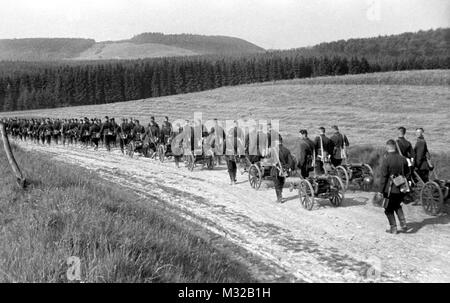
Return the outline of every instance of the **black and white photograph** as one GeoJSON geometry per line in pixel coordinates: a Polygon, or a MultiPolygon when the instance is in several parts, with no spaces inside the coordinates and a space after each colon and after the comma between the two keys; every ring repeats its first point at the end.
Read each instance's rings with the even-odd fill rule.
{"type": "Polygon", "coordinates": [[[0,0],[0,283],[66,284],[107,283],[158,285],[168,284],[167,301],[230,302],[277,300],[277,285],[288,288],[311,284],[450,283],[450,0],[0,0]]]}

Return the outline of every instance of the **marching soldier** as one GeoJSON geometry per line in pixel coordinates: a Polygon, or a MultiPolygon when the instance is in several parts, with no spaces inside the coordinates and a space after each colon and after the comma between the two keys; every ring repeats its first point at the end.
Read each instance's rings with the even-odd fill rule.
{"type": "Polygon", "coordinates": [[[167,142],[167,141],[172,135],[173,130],[172,129],[172,125],[169,121],[169,119],[166,115],[162,124],[160,132],[161,136],[161,143],[162,141],[165,145],[167,142]]]}
{"type": "Polygon", "coordinates": [[[407,159],[409,166],[411,167],[413,162],[414,156],[414,151],[412,147],[412,145],[405,137],[406,132],[406,128],[404,127],[400,127],[398,128],[399,134],[398,139],[395,141],[399,154],[407,159]]]}
{"type": "Polygon", "coordinates": [[[330,156],[333,152],[334,148],[333,140],[332,142],[325,134],[325,128],[320,126],[319,131],[319,136],[316,137],[314,142],[315,146],[316,164],[315,162],[316,174],[322,174],[325,172],[324,167],[325,164],[329,164],[330,160],[330,156]]]}
{"type": "Polygon", "coordinates": [[[340,133],[339,130],[338,126],[335,125],[331,127],[334,131],[333,137],[332,135],[330,139],[332,141],[334,146],[333,151],[331,155],[331,162],[334,167],[336,167],[342,164],[343,159],[347,159],[347,148],[349,147],[349,143],[348,139],[346,135],[340,133]]]}
{"type": "Polygon", "coordinates": [[[90,129],[91,125],[89,124],[89,120],[86,116],[84,119],[84,123],[81,125],[80,130],[80,138],[81,143],[84,147],[88,147],[89,142],[91,137],[90,134],[90,129]]]}
{"type": "Polygon", "coordinates": [[[397,226],[394,213],[396,213],[400,223],[401,229],[403,232],[407,232],[408,228],[406,224],[406,220],[401,205],[405,196],[405,194],[400,187],[394,184],[394,178],[401,176],[405,178],[405,183],[410,173],[408,163],[405,158],[398,153],[396,149],[396,143],[393,139],[386,142],[386,149],[387,153],[382,164],[381,169],[380,190],[387,202],[385,206],[385,214],[388,220],[390,227],[387,231],[388,233],[397,234],[397,226]]]}
{"type": "Polygon", "coordinates": [[[105,116],[103,124],[101,126],[100,133],[101,135],[104,139],[104,143],[107,150],[109,153],[111,150],[111,144],[115,137],[114,134],[114,126],[110,121],[108,116],[105,116]]]}
{"type": "Polygon", "coordinates": [[[46,119],[44,123],[42,124],[40,128],[42,144],[48,143],[46,144],[50,145],[51,143],[51,138],[53,131],[53,127],[51,124],[49,119],[46,119]]]}
{"type": "Polygon", "coordinates": [[[171,148],[173,156],[174,154],[174,159],[176,167],[178,168],[182,157],[182,143],[181,141],[177,142],[175,138],[179,135],[183,133],[183,129],[179,123],[175,124],[175,128],[172,132],[172,143],[171,148]]]}
{"type": "Polygon", "coordinates": [[[62,123],[61,123],[60,119],[56,119],[53,124],[54,131],[53,132],[53,139],[56,145],[58,145],[60,140],[59,140],[61,136],[62,123]]]}
{"type": "Polygon", "coordinates": [[[101,135],[101,128],[97,120],[95,119],[93,123],[90,126],[89,131],[89,135],[91,139],[91,141],[94,145],[94,150],[98,150],[99,142],[101,135]]]}
{"type": "Polygon", "coordinates": [[[120,129],[120,125],[115,122],[115,118],[111,118],[110,121],[113,130],[113,134],[111,138],[111,143],[112,143],[114,148],[118,147],[117,146],[117,137],[119,133],[120,129]]]}
{"type": "MultiPolygon", "coordinates": [[[[278,155],[279,161],[283,171],[287,172],[291,170],[295,170],[295,162],[290,152],[282,143],[282,138],[280,137],[278,143],[276,140],[274,144],[278,144],[278,148],[274,148],[271,150],[278,150],[278,155]]],[[[286,175],[281,174],[277,169],[277,173],[274,177],[274,185],[278,203],[283,203],[282,192],[286,179],[286,175]]]]}
{"type": "Polygon", "coordinates": [[[297,167],[300,169],[302,178],[306,178],[309,177],[309,174],[313,165],[313,157],[315,146],[314,142],[308,138],[308,134],[307,130],[303,129],[299,131],[300,135],[300,139],[297,147],[298,153],[296,156],[298,163],[297,167]]]}
{"type": "Polygon", "coordinates": [[[424,138],[424,128],[417,128],[416,133],[417,141],[413,150],[414,152],[414,167],[417,171],[418,174],[424,183],[429,181],[429,174],[430,170],[434,169],[430,161],[430,154],[428,150],[427,144],[424,138]]]}
{"type": "Polygon", "coordinates": [[[229,174],[230,180],[230,185],[236,185],[236,177],[237,169],[236,158],[245,153],[245,147],[240,144],[240,140],[243,136],[243,130],[239,127],[237,119],[234,122],[234,127],[229,130],[226,140],[226,155],[227,169],[229,174]]]}
{"type": "Polygon", "coordinates": [[[119,132],[118,131],[120,138],[120,147],[122,154],[124,153],[124,149],[127,144],[128,144],[130,139],[131,139],[131,134],[132,126],[125,117],[122,120],[122,124],[120,125],[119,132]]]}
{"type": "Polygon", "coordinates": [[[149,148],[153,154],[149,155],[152,157],[157,150],[157,145],[161,136],[160,131],[159,125],[156,122],[154,117],[151,117],[151,119],[145,133],[145,139],[148,140],[149,148]]]}

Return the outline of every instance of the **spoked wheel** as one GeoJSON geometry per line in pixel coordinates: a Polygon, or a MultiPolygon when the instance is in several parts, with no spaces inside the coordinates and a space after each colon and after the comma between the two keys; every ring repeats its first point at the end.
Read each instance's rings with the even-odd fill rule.
{"type": "Polygon", "coordinates": [[[343,183],[345,189],[347,189],[349,185],[350,181],[349,175],[345,167],[343,166],[337,166],[336,169],[337,176],[340,178],[343,183]]]}
{"type": "Polygon", "coordinates": [[[299,188],[299,196],[300,202],[305,209],[310,210],[313,208],[314,204],[314,190],[311,184],[308,180],[304,179],[300,181],[299,188]]]}
{"type": "Polygon", "coordinates": [[[437,183],[433,181],[428,181],[423,187],[420,194],[420,198],[424,211],[428,214],[434,216],[438,215],[441,211],[443,206],[443,195],[442,191],[440,187],[437,183]]]}
{"type": "Polygon", "coordinates": [[[336,207],[340,206],[344,198],[345,190],[344,184],[341,179],[337,176],[330,176],[329,183],[330,181],[330,195],[329,199],[332,205],[336,207]]]}
{"type": "Polygon", "coordinates": [[[367,191],[371,190],[372,187],[374,182],[374,174],[372,169],[370,165],[366,164],[363,164],[362,167],[362,177],[363,179],[361,183],[361,189],[365,191],[367,191]]]}
{"type": "Polygon", "coordinates": [[[193,171],[195,166],[195,157],[193,155],[189,155],[188,157],[187,155],[187,166],[189,171],[193,171]]]}
{"type": "Polygon", "coordinates": [[[158,148],[158,155],[160,162],[164,162],[165,158],[165,147],[163,145],[159,145],[158,148]]]}
{"type": "Polygon", "coordinates": [[[260,188],[262,180],[262,176],[260,168],[255,164],[252,164],[249,169],[249,174],[248,176],[250,185],[253,189],[257,190],[260,188]]]}

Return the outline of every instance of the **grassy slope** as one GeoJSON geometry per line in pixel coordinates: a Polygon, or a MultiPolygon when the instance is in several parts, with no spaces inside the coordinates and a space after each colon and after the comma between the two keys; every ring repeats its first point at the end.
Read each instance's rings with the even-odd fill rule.
{"type": "Polygon", "coordinates": [[[253,281],[246,269],[243,265],[232,260],[214,248],[206,241],[194,235],[187,224],[180,218],[169,216],[164,211],[146,201],[141,201],[137,195],[115,185],[104,182],[94,173],[88,172],[80,168],[50,161],[40,154],[30,154],[15,148],[16,158],[31,183],[26,191],[19,190],[15,184],[3,152],[0,152],[0,170],[5,174],[0,181],[0,282],[66,282],[66,259],[70,256],[78,256],[82,260],[82,280],[89,282],[249,282],[253,281]]]}
{"type": "Polygon", "coordinates": [[[301,84],[348,84],[352,85],[357,84],[368,85],[366,84],[381,85],[403,85],[434,86],[450,86],[450,73],[445,70],[422,70],[416,71],[386,72],[363,74],[319,77],[293,80],[294,81],[281,81],[278,83],[294,84],[292,85],[301,84]]]}

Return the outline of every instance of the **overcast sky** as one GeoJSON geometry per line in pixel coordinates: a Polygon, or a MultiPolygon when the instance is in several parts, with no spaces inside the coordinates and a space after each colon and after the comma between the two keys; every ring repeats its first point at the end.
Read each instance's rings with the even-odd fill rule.
{"type": "Polygon", "coordinates": [[[312,45],[320,42],[351,38],[366,37],[450,26],[450,0],[72,0],[0,0],[0,38],[49,37],[73,37],[92,38],[98,41],[126,39],[143,32],[186,33],[233,36],[245,39],[265,48],[291,48],[312,45]]]}

